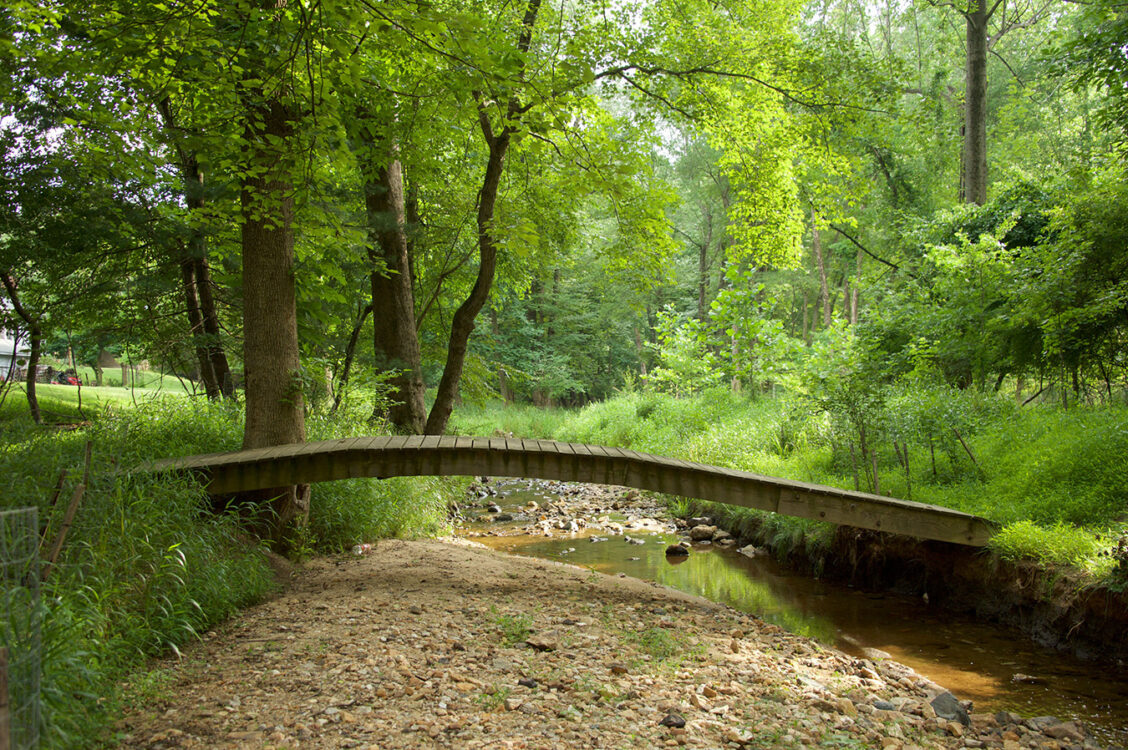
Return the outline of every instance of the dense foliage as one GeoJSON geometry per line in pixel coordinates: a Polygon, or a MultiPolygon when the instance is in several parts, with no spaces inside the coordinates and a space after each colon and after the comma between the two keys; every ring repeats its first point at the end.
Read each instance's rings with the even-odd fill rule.
{"type": "Polygon", "coordinates": [[[5,305],[9,326],[39,329],[45,347],[89,365],[106,354],[180,373],[209,397],[232,396],[245,377],[243,337],[286,311],[245,308],[248,227],[274,231],[261,218],[280,211],[293,254],[297,364],[275,358],[279,387],[316,399],[325,386],[391,390],[405,407],[389,414],[399,430],[442,428],[443,414],[423,414],[421,388],[436,387],[439,412],[459,396],[574,405],[604,398],[629,379],[680,395],[723,383],[735,390],[796,389],[820,340],[862,340],[861,366],[879,385],[906,381],[1011,391],[1021,400],[1108,402],[1123,398],[1126,311],[1124,158],[1122,10],[1114,5],[1012,7],[987,18],[991,54],[985,67],[987,193],[964,205],[967,55],[947,22],[975,8],[861,5],[844,0],[806,8],[778,0],[724,4],[640,2],[615,9],[465,6],[323,6],[282,5],[272,13],[253,5],[18,3],[3,17],[5,61],[0,259],[23,314],[5,305]],[[288,53],[263,69],[259,56],[269,48],[288,53]]]}

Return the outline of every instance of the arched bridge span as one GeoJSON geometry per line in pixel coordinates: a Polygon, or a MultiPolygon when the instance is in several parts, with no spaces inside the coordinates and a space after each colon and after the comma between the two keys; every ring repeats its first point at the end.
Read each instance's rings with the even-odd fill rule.
{"type": "Polygon", "coordinates": [[[170,459],[155,463],[153,470],[194,473],[207,483],[208,491],[215,495],[350,478],[437,475],[481,475],[548,479],[624,486],[741,506],[844,525],[972,546],[983,546],[996,529],[992,523],[982,518],[942,507],[766,476],[616,448],[540,440],[439,436],[376,436],[282,445],[261,449],[170,459]]]}

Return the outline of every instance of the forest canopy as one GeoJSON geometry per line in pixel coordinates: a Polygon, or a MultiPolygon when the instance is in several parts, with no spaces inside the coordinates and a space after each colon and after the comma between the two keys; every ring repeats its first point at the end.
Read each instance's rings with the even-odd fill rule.
{"type": "Polygon", "coordinates": [[[3,104],[0,158],[0,255],[7,327],[21,330],[33,356],[69,351],[77,363],[94,364],[107,352],[179,375],[209,398],[245,402],[247,448],[303,439],[306,413],[358,398],[399,431],[442,433],[459,400],[489,397],[576,406],[636,385],[681,395],[720,385],[750,394],[783,391],[827,397],[826,384],[850,378],[875,391],[903,382],[1012,393],[1017,400],[1108,402],[1123,399],[1128,302],[1124,9],[1112,2],[872,3],[765,0],[527,4],[272,2],[200,3],[99,1],[11,4],[0,16],[3,104]]]}

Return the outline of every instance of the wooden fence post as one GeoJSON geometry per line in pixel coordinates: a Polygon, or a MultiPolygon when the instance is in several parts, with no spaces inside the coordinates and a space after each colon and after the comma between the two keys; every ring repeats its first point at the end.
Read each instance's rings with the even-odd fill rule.
{"type": "Polygon", "coordinates": [[[0,647],[0,750],[11,750],[11,729],[8,682],[8,651],[6,647],[0,647]]]}

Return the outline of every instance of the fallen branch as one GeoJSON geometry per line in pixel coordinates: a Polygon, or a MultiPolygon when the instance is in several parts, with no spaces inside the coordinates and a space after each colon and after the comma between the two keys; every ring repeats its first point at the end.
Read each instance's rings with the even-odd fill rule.
{"type": "Polygon", "coordinates": [[[954,433],[978,471],[981,480],[986,480],[986,474],[972,452],[970,448],[958,430],[954,427],[951,427],[954,433]]]}

